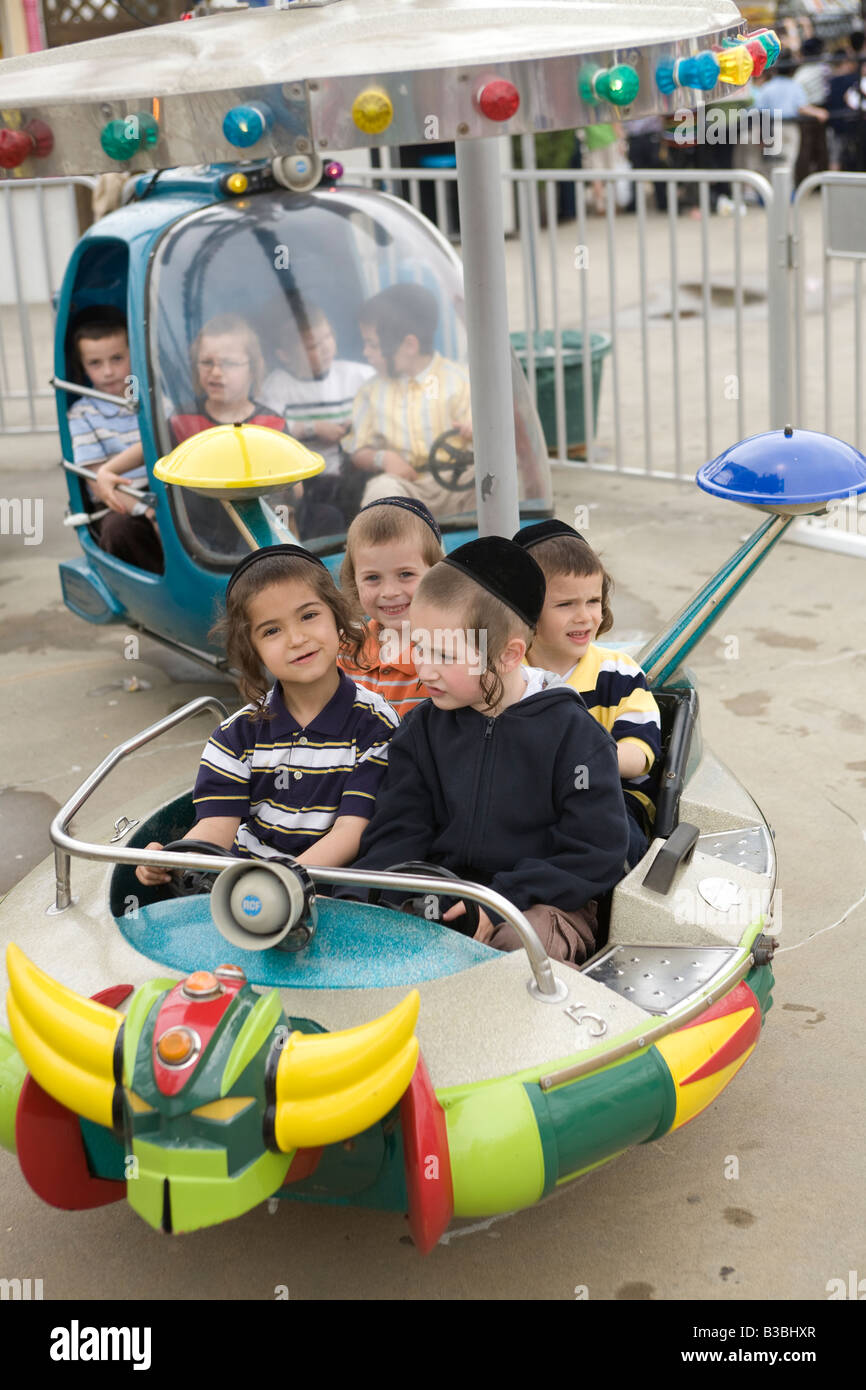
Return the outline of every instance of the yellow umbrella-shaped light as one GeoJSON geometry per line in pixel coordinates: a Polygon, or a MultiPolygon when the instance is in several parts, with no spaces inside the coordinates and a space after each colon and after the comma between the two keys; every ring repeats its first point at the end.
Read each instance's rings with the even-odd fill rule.
{"type": "Polygon", "coordinates": [[[156,463],[153,474],[163,482],[187,488],[203,496],[235,501],[255,498],[272,488],[296,483],[322,472],[325,466],[322,456],[310,450],[290,436],[269,428],[250,424],[218,425],[193,435],[156,463]]]}

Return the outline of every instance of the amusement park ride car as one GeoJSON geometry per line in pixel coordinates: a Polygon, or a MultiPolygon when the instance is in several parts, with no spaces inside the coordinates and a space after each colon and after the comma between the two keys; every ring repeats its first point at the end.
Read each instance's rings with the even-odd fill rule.
{"type": "MultiPolygon", "coordinates": [[[[60,1208],[96,1206],[125,1197],[153,1227],[184,1232],[240,1215],[269,1196],[407,1211],[416,1245],[429,1251],[452,1220],[526,1207],[627,1148],[678,1128],[709,1105],[753,1051],[771,998],[776,862],[772,835],[750,795],[701,743],[696,692],[682,663],[797,514],[866,487],[866,460],[844,443],[780,427],[735,445],[700,472],[701,487],[771,514],[640,656],[663,713],[664,750],[655,837],[645,857],[612,892],[602,948],[580,971],[550,962],[525,917],[486,887],[461,883],[463,897],[501,912],[525,946],[509,956],[404,912],[317,895],[319,884],[441,892],[433,865],[381,874],[236,860],[181,837],[193,821],[190,791],[174,796],[103,843],[79,841],[68,827],[93,790],[131,752],[216,700],[198,700],[117,747],[70,798],[50,828],[55,854],[7,895],[0,916],[7,951],[9,1033],[0,1032],[0,1135],[37,1193],[60,1208]],[[168,899],[134,880],[138,863],[183,873],[185,892],[168,899]]],[[[296,0],[286,8],[222,14],[1,63],[0,163],[12,177],[141,168],[132,201],[90,228],[71,259],[57,303],[55,382],[64,459],[72,461],[65,410],[82,388],[71,379],[70,335],[82,312],[98,304],[126,310],[148,480],[165,553],[164,573],[147,574],[99,550],[85,516],[77,526],[82,556],[60,566],[65,602],[90,622],[120,621],[217,662],[206,635],[230,569],[247,547],[291,538],[267,493],[315,473],[322,461],[293,439],[220,474],[202,467],[202,449],[171,453],[168,417],[192,391],[186,347],[214,313],[240,312],[262,330],[287,289],[328,311],[344,356],[361,358],[356,313],[364,298],[393,283],[423,283],[438,300],[440,351],[469,364],[474,455],[437,440],[429,465],[457,490],[474,469],[477,511],[442,518],[449,546],[552,513],[552,485],[538,418],[509,347],[496,135],[578,127],[692,106],[776,60],[779,43],[768,30],[747,36],[730,0],[575,5],[565,0],[296,0]],[[339,186],[332,153],[352,147],[420,143],[433,113],[439,139],[456,141],[463,259],[412,209],[387,195],[339,186]],[[197,493],[232,516],[238,543],[216,548],[192,521],[185,495],[197,493]],[[289,286],[274,263],[274,246],[288,246],[289,286]]],[[[88,511],[80,476],[66,464],[72,512],[88,511]]],[[[344,539],[336,534],[309,543],[334,567],[344,539]]]]}

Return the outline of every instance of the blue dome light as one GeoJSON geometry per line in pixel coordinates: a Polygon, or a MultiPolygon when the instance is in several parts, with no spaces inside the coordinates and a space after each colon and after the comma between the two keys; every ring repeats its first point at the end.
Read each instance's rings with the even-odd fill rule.
{"type": "Polygon", "coordinates": [[[257,143],[270,128],[273,122],[273,117],[268,107],[261,103],[233,107],[226,115],[223,122],[223,134],[228,142],[237,148],[247,148],[257,143]]]}
{"type": "Polygon", "coordinates": [[[852,446],[826,434],[786,426],[784,430],[777,430],[750,437],[732,446],[699,470],[696,481],[704,491],[729,500],[753,505],[766,510],[790,515],[820,511],[831,499],[846,498],[866,491],[866,457],[852,446]]]}

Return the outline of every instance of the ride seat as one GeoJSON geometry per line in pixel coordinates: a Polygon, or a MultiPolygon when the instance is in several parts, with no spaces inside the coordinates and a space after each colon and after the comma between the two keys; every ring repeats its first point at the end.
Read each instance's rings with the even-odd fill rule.
{"type": "MultiPolygon", "coordinates": [[[[698,713],[698,692],[692,687],[653,688],[652,693],[659,707],[661,723],[661,754],[657,762],[656,795],[656,814],[650,838],[668,839],[679,822],[679,806],[689,761],[689,756],[698,713]]],[[[598,901],[599,950],[607,944],[614,888],[598,901]]]]}

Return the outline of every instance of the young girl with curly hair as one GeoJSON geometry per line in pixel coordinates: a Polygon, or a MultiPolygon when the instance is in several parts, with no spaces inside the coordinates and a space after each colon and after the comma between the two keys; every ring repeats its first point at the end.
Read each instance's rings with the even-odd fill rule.
{"type": "MultiPolygon", "coordinates": [[[[340,649],[357,654],[366,634],[359,610],[337,587],[320,559],[296,545],[277,545],[254,551],[236,566],[226,589],[226,613],[216,632],[225,638],[228,662],[241,673],[241,691],[249,702],[217,727],[204,749],[193,795],[196,822],[185,837],[208,840],[243,858],[272,858],[289,855],[306,864],[340,867],[354,861],[386,767],[389,741],[399,718],[380,695],[362,688],[337,667],[340,649]]],[[[150,885],[168,881],[167,871],[140,865],[136,872],[140,882],[150,885]]]]}

